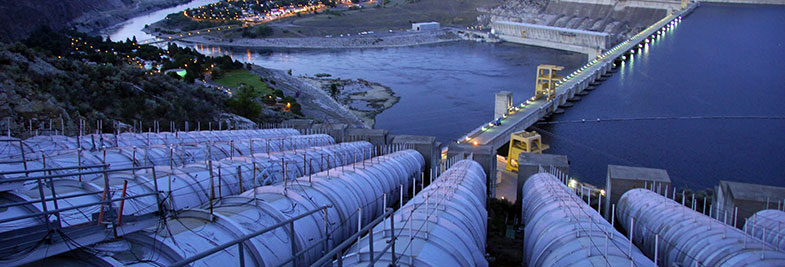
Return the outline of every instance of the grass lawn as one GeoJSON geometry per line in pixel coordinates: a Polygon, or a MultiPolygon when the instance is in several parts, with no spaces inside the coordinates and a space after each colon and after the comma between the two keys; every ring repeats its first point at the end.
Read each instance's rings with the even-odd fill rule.
{"type": "Polygon", "coordinates": [[[271,94],[272,90],[263,82],[259,79],[261,78],[245,69],[238,69],[225,73],[222,78],[213,81],[219,84],[227,87],[236,88],[240,86],[241,84],[245,84],[261,90],[263,95],[271,94]]]}

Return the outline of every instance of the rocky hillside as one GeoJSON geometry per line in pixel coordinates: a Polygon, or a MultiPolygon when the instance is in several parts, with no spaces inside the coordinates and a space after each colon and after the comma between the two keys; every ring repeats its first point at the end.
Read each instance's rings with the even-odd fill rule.
{"type": "Polygon", "coordinates": [[[44,26],[57,30],[73,27],[81,31],[92,31],[111,26],[139,14],[187,2],[190,0],[30,0],[14,1],[0,1],[0,41],[7,42],[24,39],[37,28],[44,26]]]}
{"type": "Polygon", "coordinates": [[[214,122],[222,118],[226,119],[228,112],[225,103],[228,97],[219,91],[188,83],[163,75],[151,75],[138,68],[105,64],[94,64],[62,57],[48,56],[18,43],[17,44],[0,46],[0,128],[4,133],[9,126],[13,135],[19,137],[27,137],[31,121],[33,131],[46,131],[50,120],[54,121],[55,127],[60,130],[61,119],[64,124],[66,133],[73,134],[77,131],[80,118],[87,122],[88,132],[96,120],[104,120],[105,130],[112,131],[110,126],[114,120],[130,125],[135,121],[145,121],[145,130],[153,120],[158,120],[167,130],[169,121],[175,121],[180,125],[185,121],[214,122]]]}

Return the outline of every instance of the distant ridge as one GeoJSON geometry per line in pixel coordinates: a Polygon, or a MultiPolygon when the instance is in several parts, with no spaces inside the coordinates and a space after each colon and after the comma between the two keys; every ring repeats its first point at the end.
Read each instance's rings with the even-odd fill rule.
{"type": "Polygon", "coordinates": [[[46,26],[55,30],[60,30],[68,28],[74,28],[80,31],[89,32],[111,26],[138,14],[172,6],[182,3],[189,2],[189,0],[37,0],[31,1],[26,0],[22,1],[0,1],[0,28],[0,42],[11,42],[24,39],[41,26],[46,26]]]}

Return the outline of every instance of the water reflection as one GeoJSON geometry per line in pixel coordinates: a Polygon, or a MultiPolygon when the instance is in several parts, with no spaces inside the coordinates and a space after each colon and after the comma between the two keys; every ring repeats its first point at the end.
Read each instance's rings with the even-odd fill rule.
{"type": "MultiPolygon", "coordinates": [[[[554,116],[553,120],[595,120],[599,118],[682,117],[701,116],[785,116],[785,92],[785,79],[774,78],[785,68],[785,61],[772,59],[785,58],[785,52],[779,45],[785,42],[785,34],[759,35],[760,31],[776,31],[785,27],[785,7],[753,6],[728,6],[707,4],[700,7],[692,15],[651,40],[650,44],[621,64],[618,72],[563,114],[554,116]]],[[[785,122],[780,120],[662,120],[552,125],[542,128],[553,134],[543,135],[552,148],[547,153],[564,154],[570,158],[572,175],[594,184],[604,184],[608,164],[617,164],[666,169],[674,183],[680,188],[702,189],[717,184],[719,180],[726,180],[785,186],[785,180],[768,178],[785,175],[785,143],[785,122]]]]}

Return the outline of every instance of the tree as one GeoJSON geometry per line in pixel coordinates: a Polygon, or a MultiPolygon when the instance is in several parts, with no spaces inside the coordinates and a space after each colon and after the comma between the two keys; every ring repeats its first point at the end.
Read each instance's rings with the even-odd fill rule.
{"type": "Polygon", "coordinates": [[[165,74],[168,75],[166,76],[172,77],[172,78],[177,80],[181,80],[181,77],[175,72],[170,72],[165,74]]]}
{"type": "Polygon", "coordinates": [[[273,34],[273,29],[270,27],[266,25],[259,25],[254,28],[254,34],[258,37],[267,37],[273,34]]]}
{"type": "Polygon", "coordinates": [[[256,38],[256,34],[248,30],[248,28],[244,28],[241,32],[241,36],[244,38],[256,38]]]}
{"type": "Polygon", "coordinates": [[[200,78],[200,74],[194,71],[188,70],[183,80],[189,83],[193,83],[195,79],[196,79],[200,78]]]}
{"type": "Polygon", "coordinates": [[[47,26],[40,26],[35,32],[34,31],[24,43],[27,47],[36,48],[47,53],[57,56],[62,56],[67,54],[66,51],[69,51],[71,48],[67,38],[62,33],[56,32],[47,26]]]}
{"type": "Polygon", "coordinates": [[[212,70],[211,75],[211,79],[214,80],[220,79],[224,76],[224,72],[219,68],[216,68],[212,70]]]}
{"type": "Polygon", "coordinates": [[[289,96],[283,98],[283,102],[284,102],[290,105],[289,110],[293,113],[299,115],[303,115],[301,110],[301,106],[298,102],[297,104],[296,98],[289,96]]]}
{"type": "Polygon", "coordinates": [[[330,94],[334,99],[337,96],[340,91],[337,83],[332,83],[330,86],[330,94]]]}
{"type": "Polygon", "coordinates": [[[227,103],[228,108],[234,113],[249,119],[255,119],[259,117],[262,109],[262,105],[257,99],[260,95],[260,91],[250,86],[241,86],[236,92],[233,97],[228,100],[227,103]]]}
{"type": "Polygon", "coordinates": [[[301,115],[301,116],[303,115],[302,111],[301,106],[300,104],[296,102],[291,102],[292,105],[290,109],[294,114],[301,115]]]}

